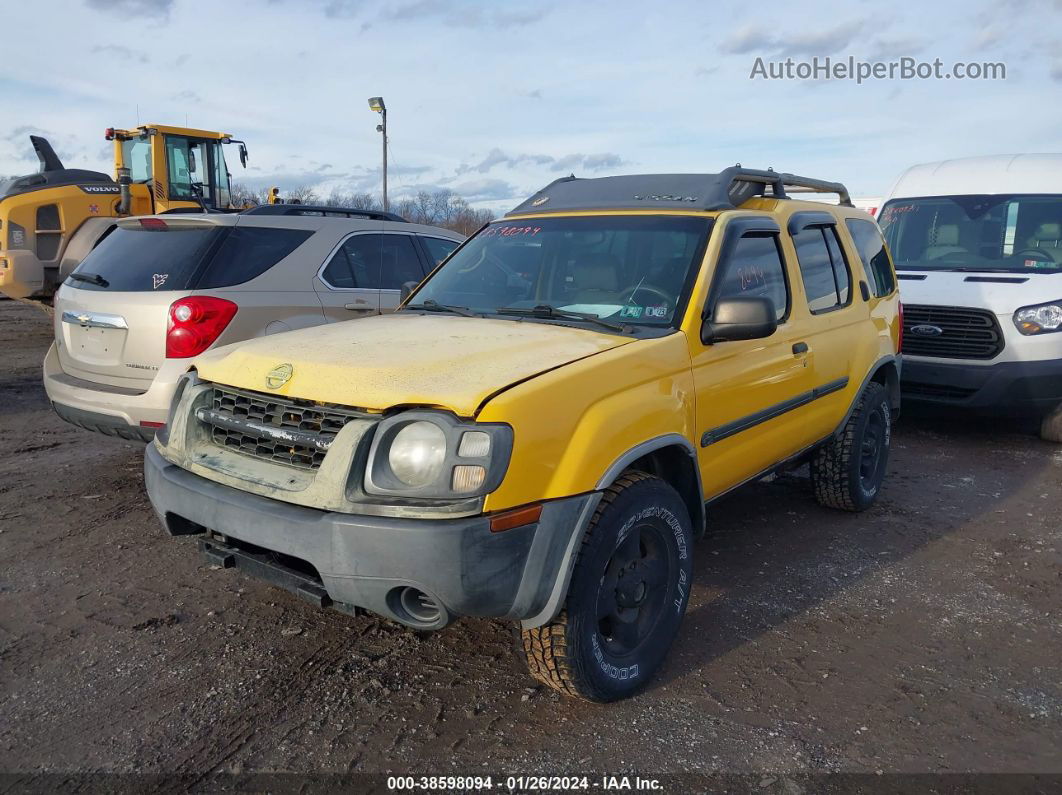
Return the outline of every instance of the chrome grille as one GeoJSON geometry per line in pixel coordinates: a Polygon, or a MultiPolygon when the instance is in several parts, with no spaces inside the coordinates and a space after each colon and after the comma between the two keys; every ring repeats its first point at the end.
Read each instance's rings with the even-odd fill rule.
{"type": "Polygon", "coordinates": [[[337,434],[347,423],[366,416],[360,412],[303,401],[222,387],[213,387],[209,407],[199,408],[196,416],[209,428],[211,439],[216,445],[258,458],[311,470],[319,468],[329,447],[337,434]]]}
{"type": "Polygon", "coordinates": [[[903,307],[904,313],[904,328],[903,353],[915,356],[966,359],[992,359],[1002,351],[1004,346],[1003,335],[995,316],[987,311],[973,308],[923,305],[910,305],[905,303],[903,307]],[[914,329],[920,326],[930,326],[940,329],[940,333],[932,336],[915,333],[914,329]]]}

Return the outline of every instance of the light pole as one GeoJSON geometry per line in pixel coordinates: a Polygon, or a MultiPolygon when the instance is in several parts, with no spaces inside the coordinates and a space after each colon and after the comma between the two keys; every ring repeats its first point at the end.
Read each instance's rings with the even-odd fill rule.
{"type": "Polygon", "coordinates": [[[382,119],[382,123],[378,125],[376,129],[382,134],[382,140],[383,158],[382,162],[383,206],[384,212],[388,211],[389,207],[387,188],[387,112],[383,97],[370,97],[368,101],[370,109],[381,114],[382,119]]]}

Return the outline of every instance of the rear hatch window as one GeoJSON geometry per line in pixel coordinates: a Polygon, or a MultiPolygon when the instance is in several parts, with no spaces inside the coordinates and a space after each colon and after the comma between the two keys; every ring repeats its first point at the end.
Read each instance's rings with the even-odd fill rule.
{"type": "Polygon", "coordinates": [[[123,225],[116,228],[87,256],[69,278],[69,283],[79,289],[124,292],[185,291],[237,285],[259,276],[292,252],[312,235],[312,231],[258,227],[224,226],[143,219],[151,224],[123,225]]]}

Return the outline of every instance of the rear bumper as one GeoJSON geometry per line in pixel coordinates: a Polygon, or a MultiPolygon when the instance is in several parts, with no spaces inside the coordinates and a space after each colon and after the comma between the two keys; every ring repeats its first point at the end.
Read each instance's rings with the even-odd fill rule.
{"type": "Polygon", "coordinates": [[[151,442],[154,438],[156,429],[133,426],[114,416],[84,410],[53,401],[52,405],[57,415],[66,421],[81,428],[103,434],[137,442],[151,442]]]}
{"type": "Polygon", "coordinates": [[[973,410],[1004,410],[1044,414],[1062,402],[1062,359],[1004,362],[992,365],[946,364],[922,361],[915,357],[905,356],[901,387],[904,401],[961,407],[973,410]]]}
{"type": "Polygon", "coordinates": [[[73,424],[110,435],[148,440],[154,438],[155,428],[141,428],[141,422],[165,423],[176,384],[160,372],[146,391],[140,392],[90,382],[70,376],[62,370],[54,342],[48,352],[43,365],[43,379],[46,392],[58,414],[73,424]],[[126,430],[136,431],[131,436],[126,430]]]}
{"type": "Polygon", "coordinates": [[[360,607],[420,629],[440,629],[458,616],[489,616],[523,620],[527,626],[537,626],[552,619],[560,609],[579,540],[601,495],[594,493],[544,503],[540,522],[499,533],[489,531],[489,518],[482,516],[454,519],[401,519],[320,511],[241,491],[198,476],[166,461],[152,443],[145,454],[145,478],[149,498],[166,531],[176,535],[204,533],[209,529],[225,538],[204,540],[204,550],[220,565],[239,567],[321,604],[328,604],[349,612],[360,607]],[[407,587],[425,594],[439,609],[435,616],[419,617],[404,609],[401,596],[407,587]]]}

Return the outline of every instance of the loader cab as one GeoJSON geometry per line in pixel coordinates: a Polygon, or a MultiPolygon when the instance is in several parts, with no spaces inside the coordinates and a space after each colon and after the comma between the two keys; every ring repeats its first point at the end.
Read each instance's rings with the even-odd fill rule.
{"type": "Polygon", "coordinates": [[[116,169],[128,168],[132,184],[146,187],[134,190],[134,195],[148,199],[152,205],[144,212],[156,213],[199,208],[201,202],[209,210],[232,210],[230,176],[224,150],[230,145],[237,145],[241,162],[246,163],[247,151],[243,142],[235,141],[228,134],[159,125],[146,125],[134,130],[109,130],[107,135],[115,141],[116,169]]]}

